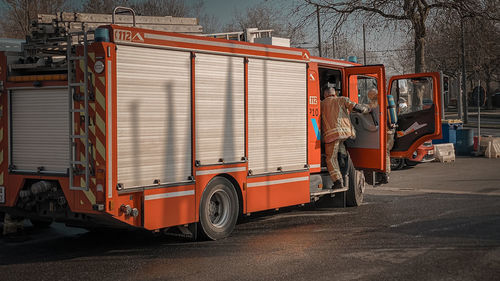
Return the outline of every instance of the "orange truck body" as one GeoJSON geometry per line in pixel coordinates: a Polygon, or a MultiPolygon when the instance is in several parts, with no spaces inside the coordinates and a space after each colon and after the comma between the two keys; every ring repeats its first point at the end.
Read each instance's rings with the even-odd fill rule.
{"type": "MultiPolygon", "coordinates": [[[[6,56],[0,53],[1,79],[4,83],[0,98],[2,115],[0,121],[0,186],[5,186],[4,201],[0,203],[0,210],[15,213],[20,191],[30,182],[41,180],[56,182],[66,197],[68,212],[60,221],[73,222],[77,225],[97,224],[138,227],[153,230],[199,222],[199,209],[201,197],[206,186],[215,176],[222,176],[230,180],[237,189],[242,214],[311,202],[310,176],[321,172],[320,99],[319,67],[335,69],[344,74],[348,68],[359,65],[347,62],[312,57],[307,50],[232,41],[113,25],[102,27],[109,30],[111,42],[95,42],[88,46],[88,65],[77,64],[76,75],[78,80],[83,81],[83,68],[87,66],[91,76],[90,90],[94,96],[89,105],[90,132],[89,140],[94,148],[91,159],[93,170],[87,189],[76,190],[69,187],[83,183],[84,177],[80,175],[70,185],[67,173],[52,174],[41,171],[16,171],[11,153],[11,140],[10,95],[15,95],[16,89],[34,88],[33,81],[8,80],[6,56]],[[129,148],[119,143],[134,136],[128,134],[129,126],[119,123],[133,115],[133,107],[124,116],[120,111],[121,93],[118,87],[125,82],[119,71],[127,67],[127,62],[120,61],[121,50],[138,51],[137,56],[145,56],[151,49],[155,52],[175,52],[188,55],[188,96],[190,108],[186,108],[186,116],[176,115],[177,120],[188,120],[188,145],[188,177],[175,181],[152,177],[149,184],[124,185],[119,181],[126,176],[130,183],[142,176],[120,167],[129,158],[120,158],[129,152],[133,157],[135,148],[139,151],[149,144],[144,143],[129,148]],[[200,161],[201,154],[206,152],[196,147],[206,145],[197,138],[204,120],[197,120],[198,96],[203,97],[203,89],[196,83],[205,83],[197,74],[199,61],[219,58],[238,63],[239,78],[243,83],[241,97],[233,103],[241,102],[241,126],[236,134],[242,135],[235,147],[241,147],[241,158],[229,161],[221,158],[210,161],[200,161]],[[298,154],[297,163],[260,171],[251,164],[263,148],[280,152],[279,143],[258,145],[257,137],[263,140],[281,127],[294,126],[280,116],[274,116],[268,112],[255,113],[251,103],[261,104],[251,98],[257,66],[265,68],[268,63],[269,70],[263,75],[276,75],[273,71],[279,71],[279,67],[294,67],[305,73],[301,85],[305,91],[301,93],[303,100],[296,103],[305,106],[297,111],[306,115],[299,117],[303,131],[301,136],[292,131],[290,137],[285,129],[281,141],[285,147],[288,137],[297,139],[300,144],[297,149],[306,149],[298,154]],[[252,124],[259,124],[257,119],[265,115],[270,121],[264,126],[275,126],[263,131],[252,124]],[[124,213],[123,205],[138,211],[136,216],[124,213]],[[95,70],[98,60],[104,65],[104,70],[100,73],[95,70]],[[252,136],[255,130],[261,133],[257,136],[252,136]],[[269,148],[265,145],[279,146],[269,148]]],[[[383,172],[385,165],[385,114],[381,114],[380,126],[382,146],[378,149],[350,149],[354,164],[359,167],[383,172]]],[[[35,88],[67,87],[67,82],[59,80],[43,80],[35,88]]],[[[79,112],[75,112],[74,125],[76,135],[83,129],[79,112]]],[[[76,141],[76,153],[80,155],[85,148],[82,142],[76,141]]],[[[278,76],[277,81],[268,80],[269,89],[281,83],[278,76]]],[[[131,98],[148,94],[146,91],[129,94],[131,98]]],[[[286,158],[295,151],[281,151],[281,157],[286,158]]],[[[73,108],[83,108],[82,101],[74,101],[73,108]]],[[[136,165],[153,165],[146,158],[136,165]]],[[[59,207],[50,206],[46,215],[50,217],[50,211],[59,207]]],[[[177,135],[167,141],[175,141],[183,136],[177,135]]],[[[167,169],[173,164],[166,162],[162,168],[167,169]]],[[[132,68],[143,71],[139,63],[132,68]]],[[[356,87],[345,78],[344,84],[356,87]]],[[[379,78],[385,79],[383,68],[379,78]]],[[[343,95],[349,95],[345,86],[343,95]]],[[[147,174],[149,170],[142,170],[142,175],[147,174]]],[[[381,94],[380,101],[384,103],[385,99],[381,94]]],[[[176,158],[167,161],[178,161],[182,158],[176,158]]],[[[350,96],[356,102],[358,96],[350,96]]]]}

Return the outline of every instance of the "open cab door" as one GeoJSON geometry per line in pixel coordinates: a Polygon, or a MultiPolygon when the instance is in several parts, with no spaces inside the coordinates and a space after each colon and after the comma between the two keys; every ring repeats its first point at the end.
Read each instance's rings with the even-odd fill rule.
{"type": "Polygon", "coordinates": [[[356,133],[356,137],[354,140],[350,139],[345,142],[354,166],[358,169],[385,171],[386,163],[386,108],[385,81],[385,73],[383,65],[375,65],[371,66],[356,66],[345,68],[344,83],[347,87],[347,94],[350,99],[356,103],[368,105],[373,104],[371,114],[364,114],[353,112],[351,114],[351,122],[355,129],[356,133]],[[371,102],[367,92],[375,88],[379,94],[377,96],[377,103],[371,102]]]}
{"type": "Polygon", "coordinates": [[[394,98],[397,105],[398,117],[397,125],[393,147],[391,151],[391,157],[400,158],[410,158],[414,151],[425,142],[429,140],[441,138],[441,88],[440,73],[435,72],[431,73],[424,73],[395,76],[390,79],[388,91],[394,98]]]}

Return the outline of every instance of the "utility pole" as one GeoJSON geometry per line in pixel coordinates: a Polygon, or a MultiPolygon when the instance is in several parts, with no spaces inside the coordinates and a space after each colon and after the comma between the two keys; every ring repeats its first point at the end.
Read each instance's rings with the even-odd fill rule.
{"type": "Polygon", "coordinates": [[[480,117],[481,111],[481,81],[479,78],[478,85],[478,100],[477,98],[478,112],[477,122],[478,128],[478,144],[477,142],[478,153],[480,150],[480,146],[481,128],[481,115],[480,117]]]}
{"type": "Polygon", "coordinates": [[[467,98],[466,81],[465,50],[465,40],[464,21],[464,17],[461,17],[461,46],[462,68],[462,98],[463,114],[463,118],[464,124],[468,124],[468,109],[467,98]]]}
{"type": "Polygon", "coordinates": [[[456,100],[457,102],[456,107],[458,115],[458,119],[460,119],[461,120],[463,115],[462,113],[463,109],[462,104],[462,97],[461,82],[461,78],[459,73],[457,73],[456,78],[457,78],[455,84],[456,94],[457,92],[456,100]]]}
{"type": "Polygon", "coordinates": [[[333,31],[332,34],[332,58],[335,58],[335,35],[333,31]]]}
{"type": "Polygon", "coordinates": [[[366,46],[365,29],[365,25],[364,23],[362,27],[363,33],[363,64],[366,65],[366,46]]]}
{"type": "Polygon", "coordinates": [[[318,40],[318,45],[319,57],[322,57],[321,40],[321,35],[320,18],[320,9],[318,4],[316,4],[317,22],[318,40]]]}

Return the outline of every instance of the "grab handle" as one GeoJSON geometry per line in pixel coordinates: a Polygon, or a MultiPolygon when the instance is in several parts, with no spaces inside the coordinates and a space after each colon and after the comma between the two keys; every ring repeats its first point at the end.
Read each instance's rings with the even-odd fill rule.
{"type": "Polygon", "coordinates": [[[112,15],[112,24],[115,24],[115,14],[119,13],[130,12],[130,13],[133,17],[133,24],[134,28],[136,25],[135,12],[132,8],[126,7],[118,6],[114,8],[112,15]]]}

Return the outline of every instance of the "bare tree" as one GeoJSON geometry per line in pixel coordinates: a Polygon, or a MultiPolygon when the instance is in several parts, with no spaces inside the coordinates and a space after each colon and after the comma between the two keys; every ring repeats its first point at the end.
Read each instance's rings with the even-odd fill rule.
{"type": "Polygon", "coordinates": [[[216,17],[208,15],[204,12],[204,6],[205,4],[203,0],[198,0],[189,5],[181,0],[152,0],[138,1],[116,0],[87,0],[83,6],[83,10],[86,12],[95,13],[111,13],[114,7],[119,6],[129,6],[134,9],[138,15],[149,16],[162,16],[185,17],[197,17],[200,25],[202,25],[206,33],[214,32],[220,28],[220,24],[216,17]]]}
{"type": "Polygon", "coordinates": [[[471,16],[479,16],[494,18],[499,16],[488,9],[489,5],[487,0],[390,0],[349,0],[345,1],[325,0],[304,0],[306,4],[317,6],[324,10],[331,11],[333,16],[337,17],[337,24],[343,24],[351,14],[361,14],[365,16],[368,21],[376,17],[381,17],[387,20],[394,21],[398,21],[408,23],[413,31],[414,49],[415,72],[423,72],[426,70],[425,55],[425,39],[427,35],[427,22],[432,11],[452,9],[460,12],[460,17],[471,16]]]}
{"type": "Polygon", "coordinates": [[[114,7],[119,6],[126,6],[127,2],[126,0],[87,0],[83,3],[82,7],[82,11],[88,13],[92,13],[107,14],[112,13],[114,7]]]}
{"type": "Polygon", "coordinates": [[[303,26],[298,26],[288,20],[289,18],[274,7],[264,2],[260,4],[249,8],[243,12],[236,12],[230,23],[224,27],[225,30],[230,31],[241,31],[247,28],[257,28],[261,30],[272,29],[273,31],[273,35],[283,37],[290,38],[292,46],[304,40],[303,26]]]}
{"type": "MultiPolygon", "coordinates": [[[[478,80],[483,80],[482,84],[489,96],[488,101],[488,107],[491,108],[492,95],[494,92],[491,87],[492,83],[500,81],[500,43],[497,38],[500,38],[500,23],[486,18],[468,18],[463,21],[465,40],[465,50],[466,54],[465,61],[467,73],[466,77],[473,83],[467,83],[475,86],[478,80]]],[[[457,48],[462,36],[460,22],[452,20],[456,18],[455,11],[451,11],[448,13],[444,13],[436,17],[433,24],[429,28],[427,40],[428,44],[428,50],[426,54],[426,58],[429,63],[429,69],[442,71],[452,76],[458,76],[461,72],[461,49],[457,48]]]]}
{"type": "Polygon", "coordinates": [[[180,0],[147,0],[145,1],[137,2],[131,6],[138,14],[148,16],[163,16],[184,17],[188,16],[189,12],[189,8],[184,1],[180,0]]]}
{"type": "Polygon", "coordinates": [[[189,15],[198,19],[199,23],[203,28],[204,33],[216,33],[221,31],[221,24],[218,18],[212,15],[207,14],[205,11],[205,3],[203,0],[199,0],[195,2],[194,2],[190,8],[189,9],[190,11],[189,15]]]}
{"type": "Polygon", "coordinates": [[[3,11],[0,21],[2,36],[13,38],[23,38],[30,34],[30,30],[31,22],[36,19],[37,15],[40,13],[53,13],[62,9],[68,6],[68,0],[3,0],[7,9],[3,11]]]}

